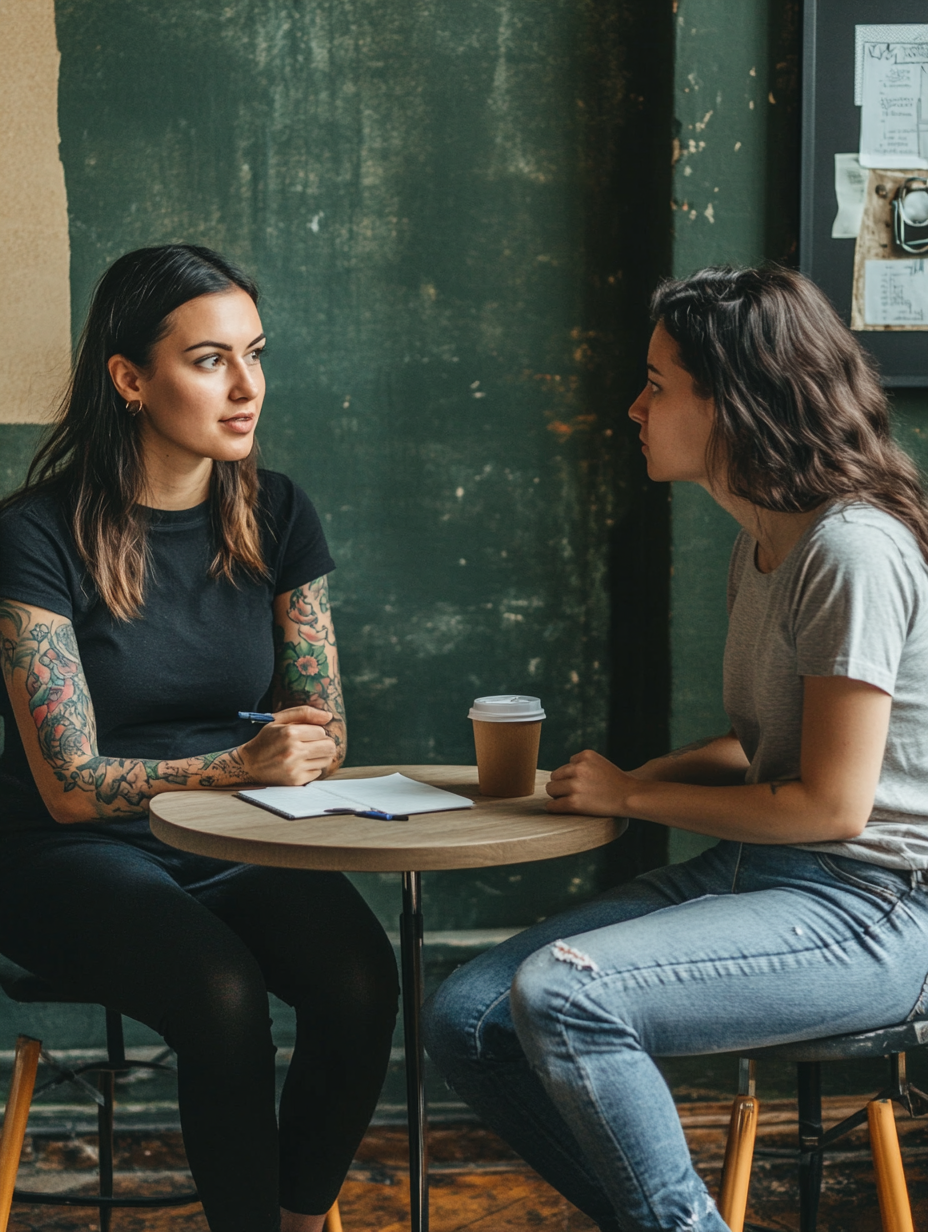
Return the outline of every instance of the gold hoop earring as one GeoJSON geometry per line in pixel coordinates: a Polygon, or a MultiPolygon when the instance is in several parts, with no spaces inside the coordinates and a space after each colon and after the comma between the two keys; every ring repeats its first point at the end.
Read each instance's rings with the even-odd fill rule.
{"type": "Polygon", "coordinates": [[[143,409],[143,403],[139,400],[135,400],[132,402],[126,402],[125,407],[126,410],[130,415],[135,416],[139,414],[143,409]]]}

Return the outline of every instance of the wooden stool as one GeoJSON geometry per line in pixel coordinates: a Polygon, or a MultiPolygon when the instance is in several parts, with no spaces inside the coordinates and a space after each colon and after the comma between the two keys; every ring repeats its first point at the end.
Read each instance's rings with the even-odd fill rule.
{"type": "Polygon", "coordinates": [[[866,1120],[869,1125],[874,1169],[876,1176],[883,1232],[914,1232],[892,1103],[900,1103],[912,1117],[928,1112],[928,1097],[909,1083],[906,1076],[906,1051],[928,1044],[928,1017],[892,1027],[753,1050],[740,1057],[739,1090],[733,1105],[718,1205],[720,1214],[732,1232],[759,1228],[744,1223],[759,1108],[755,1092],[756,1061],[766,1059],[789,1060],[797,1065],[799,1125],[798,1159],[800,1198],[800,1232],[816,1231],[824,1150],[866,1120]],[[890,1084],[863,1108],[826,1132],[822,1124],[820,1066],[827,1061],[867,1059],[886,1056],[890,1069],[890,1084]]]}
{"type": "MultiPolygon", "coordinates": [[[[160,1061],[144,1062],[126,1059],[121,1014],[106,1008],[107,1059],[67,1069],[42,1050],[42,1042],[23,1035],[17,1038],[11,1084],[0,1139],[0,1232],[6,1232],[12,1202],[47,1205],[97,1206],[100,1218],[100,1232],[109,1232],[113,1207],[139,1207],[160,1208],[187,1205],[200,1201],[195,1189],[171,1196],[113,1195],[114,1132],[114,1085],[116,1075],[138,1069],[174,1070],[160,1061]],[[99,1193],[95,1195],[52,1193],[16,1190],[15,1185],[34,1089],[39,1059],[45,1060],[56,1072],[48,1086],[73,1080],[86,1089],[98,1105],[99,1193]],[[82,1075],[95,1071],[99,1077],[99,1091],[91,1086],[82,1075]]],[[[0,986],[10,998],[21,1003],[47,1002],[88,1004],[94,1001],[71,990],[61,990],[0,956],[0,986]]],[[[326,1216],[326,1232],[343,1232],[337,1200],[326,1216]]]]}

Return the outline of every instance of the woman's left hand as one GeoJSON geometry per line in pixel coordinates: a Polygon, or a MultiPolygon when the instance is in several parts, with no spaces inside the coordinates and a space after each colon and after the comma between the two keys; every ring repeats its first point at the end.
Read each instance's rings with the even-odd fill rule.
{"type": "Polygon", "coordinates": [[[609,816],[625,816],[625,798],[631,789],[641,789],[641,782],[594,751],[585,750],[573,756],[568,764],[554,771],[545,789],[551,798],[546,805],[548,812],[609,816]]]}

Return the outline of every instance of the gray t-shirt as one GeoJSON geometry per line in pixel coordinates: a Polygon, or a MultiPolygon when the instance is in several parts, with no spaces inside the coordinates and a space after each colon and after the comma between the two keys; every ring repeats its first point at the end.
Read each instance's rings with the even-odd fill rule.
{"type": "Polygon", "coordinates": [[[845,676],[873,684],[892,696],[889,730],[873,811],[863,834],[847,842],[794,844],[894,868],[928,870],[928,569],[913,535],[899,520],[871,505],[856,503],[830,506],[806,531],[777,569],[764,575],[755,567],[755,540],[742,530],[732,552],[728,588],[729,626],[724,665],[724,706],[750,763],[745,781],[752,783],[799,779],[804,676],[845,676]]]}

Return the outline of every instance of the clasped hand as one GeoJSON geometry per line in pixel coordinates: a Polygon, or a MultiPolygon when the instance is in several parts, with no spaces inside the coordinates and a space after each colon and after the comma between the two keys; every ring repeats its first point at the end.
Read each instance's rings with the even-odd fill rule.
{"type": "Polygon", "coordinates": [[[255,737],[238,749],[251,782],[277,786],[304,785],[320,777],[330,766],[336,755],[336,743],[326,734],[325,727],[333,717],[332,713],[307,705],[284,709],[276,713],[273,722],[265,724],[255,737]]]}
{"type": "Polygon", "coordinates": [[[626,799],[632,790],[641,788],[640,780],[620,769],[601,755],[591,750],[584,750],[571,758],[569,763],[554,771],[545,789],[551,798],[546,805],[548,812],[609,816],[627,816],[626,799]]]}

